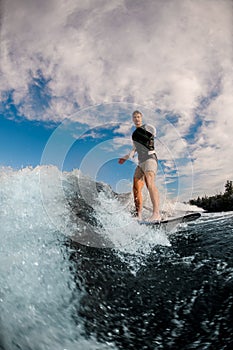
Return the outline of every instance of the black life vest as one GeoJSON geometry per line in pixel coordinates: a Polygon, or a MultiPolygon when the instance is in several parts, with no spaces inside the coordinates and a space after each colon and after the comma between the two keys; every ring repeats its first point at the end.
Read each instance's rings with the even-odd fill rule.
{"type": "Polygon", "coordinates": [[[135,144],[137,151],[141,144],[142,145],[149,151],[154,151],[154,135],[145,129],[145,125],[141,125],[143,126],[136,128],[132,135],[132,138],[135,144]]]}

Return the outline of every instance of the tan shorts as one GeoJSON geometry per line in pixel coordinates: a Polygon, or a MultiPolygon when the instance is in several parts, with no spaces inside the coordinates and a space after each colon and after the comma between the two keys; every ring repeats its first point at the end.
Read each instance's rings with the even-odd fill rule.
{"type": "Polygon", "coordinates": [[[139,178],[139,179],[144,176],[145,172],[147,172],[152,171],[156,176],[157,170],[157,161],[154,159],[148,159],[144,162],[139,164],[135,170],[134,177],[139,178]]]}

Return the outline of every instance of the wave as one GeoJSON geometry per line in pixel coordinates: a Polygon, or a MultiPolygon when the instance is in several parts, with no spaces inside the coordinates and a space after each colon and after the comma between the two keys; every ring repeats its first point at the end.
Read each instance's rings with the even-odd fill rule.
{"type": "MultiPolygon", "coordinates": [[[[159,290],[159,285],[173,278],[174,282],[166,285],[169,302],[177,281],[183,281],[183,273],[187,272],[186,263],[189,256],[195,255],[195,251],[208,244],[208,250],[215,254],[216,240],[209,243],[204,237],[203,230],[199,230],[200,224],[193,224],[196,230],[188,230],[176,241],[160,230],[156,231],[139,225],[130,213],[133,208],[133,199],[131,193],[118,195],[107,184],[97,183],[77,170],[70,172],[61,172],[54,166],[39,166],[35,168],[25,168],[17,171],[10,168],[0,168],[0,216],[1,220],[0,243],[0,348],[6,350],[13,349],[74,349],[81,348],[90,350],[107,349],[117,349],[111,339],[104,335],[107,342],[99,342],[99,338],[92,334],[86,335],[87,329],[100,328],[103,335],[105,331],[101,326],[105,320],[106,312],[112,319],[112,326],[115,332],[116,328],[113,320],[119,318],[117,296],[122,292],[123,304],[128,302],[128,293],[135,291],[127,282],[137,285],[144,291],[144,286],[148,283],[146,291],[152,288],[150,298],[157,291],[159,300],[164,294],[164,289],[159,290]],[[108,286],[111,281],[112,292],[116,291],[116,307],[111,315],[113,308],[105,309],[104,302],[111,304],[112,300],[108,299],[108,286]],[[124,300],[124,288],[113,288],[118,280],[123,281],[126,289],[124,300]],[[185,269],[179,273],[180,260],[183,255],[185,260],[185,269]],[[164,278],[164,271],[173,268],[169,279],[164,278]],[[183,245],[177,254],[172,250],[179,244],[183,245]],[[94,323],[87,323],[89,319],[94,317],[94,323]],[[155,291],[155,284],[150,282],[157,279],[155,291]],[[198,238],[202,243],[195,243],[198,238]],[[151,276],[147,282],[146,276],[151,276]],[[97,307],[98,313],[93,312],[97,307]]],[[[196,210],[188,205],[169,202],[167,206],[167,216],[178,209],[185,211],[196,210]]],[[[218,213],[217,216],[204,214],[206,220],[224,220],[228,218],[218,213]]],[[[190,266],[200,263],[201,255],[197,253],[195,259],[191,258],[190,266]]],[[[128,322],[135,321],[130,318],[122,320],[121,328],[128,322]]],[[[140,298],[135,294],[135,299],[139,304],[140,298]]],[[[229,240],[230,235],[226,233],[225,241],[229,240]]],[[[210,228],[206,227],[206,235],[210,232],[210,228]]],[[[149,212],[151,208],[145,208],[145,213],[149,212]]],[[[200,275],[194,282],[199,283],[200,275]]],[[[131,305],[126,311],[130,314],[131,305]]],[[[231,245],[227,243],[226,250],[231,245]]]]}
{"type": "Polygon", "coordinates": [[[64,235],[75,229],[77,225],[71,220],[70,209],[61,190],[61,180],[66,180],[67,176],[62,174],[54,167],[37,167],[35,168],[26,168],[16,171],[9,168],[0,168],[0,215],[1,221],[0,244],[0,329],[0,348],[7,349],[62,349],[66,348],[73,349],[81,348],[88,349],[113,349],[110,345],[106,347],[100,346],[95,339],[86,340],[81,334],[81,330],[77,326],[73,319],[73,307],[78,304],[82,290],[78,294],[70,268],[70,262],[66,257],[66,248],[64,244],[64,235]]]}

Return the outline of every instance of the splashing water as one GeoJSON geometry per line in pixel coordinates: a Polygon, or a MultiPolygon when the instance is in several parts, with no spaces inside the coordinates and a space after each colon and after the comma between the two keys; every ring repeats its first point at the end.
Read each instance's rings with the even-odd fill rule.
{"type": "MultiPolygon", "coordinates": [[[[175,278],[179,265],[192,266],[194,258],[187,255],[183,260],[176,256],[171,245],[172,240],[161,230],[154,230],[146,226],[140,226],[137,221],[130,216],[132,198],[128,196],[122,201],[104,184],[97,184],[76,170],[70,173],[62,173],[54,166],[41,166],[34,168],[27,168],[17,171],[7,168],[0,168],[0,216],[1,220],[0,247],[0,348],[13,350],[17,349],[28,350],[67,349],[72,350],[81,348],[89,350],[108,349],[117,349],[123,338],[131,345],[135,344],[134,331],[129,325],[139,322],[138,315],[132,317],[133,305],[127,305],[129,292],[136,304],[135,309],[142,311],[141,318],[144,322],[144,306],[149,307],[147,296],[150,289],[153,297],[156,291],[158,299],[154,300],[156,310],[160,310],[158,302],[170,284],[166,284],[166,271],[170,267],[173,272],[169,278],[175,278]],[[100,249],[100,240],[107,242],[106,249],[100,249]],[[142,309],[138,309],[142,299],[145,303],[142,309]],[[67,241],[79,243],[75,248],[67,241]],[[119,313],[118,304],[125,310],[119,313]],[[166,287],[160,291],[160,283],[166,287]],[[112,291],[109,301],[109,286],[112,291]],[[115,325],[115,319],[122,320],[115,325]],[[93,319],[89,324],[86,319],[93,319]],[[164,261],[165,273],[162,268],[164,261]],[[118,332],[123,332],[118,338],[118,332]],[[105,334],[106,329],[110,330],[105,334]]],[[[184,227],[183,239],[190,239],[190,232],[184,227]]],[[[164,333],[162,327],[156,336],[156,342],[161,344],[160,335],[164,333]]],[[[176,322],[176,333],[181,333],[176,322]]],[[[173,291],[168,290],[169,299],[173,291]]],[[[180,317],[177,310],[177,320],[180,317]]]]}
{"type": "MultiPolygon", "coordinates": [[[[66,248],[64,244],[64,235],[74,228],[74,224],[70,219],[70,213],[62,192],[60,188],[60,182],[62,175],[55,167],[38,167],[34,169],[28,168],[17,171],[4,167],[0,171],[0,214],[1,222],[0,245],[0,329],[0,348],[7,349],[75,349],[83,347],[85,349],[102,349],[103,345],[99,346],[95,338],[87,340],[81,335],[82,323],[74,321],[74,309],[79,303],[80,296],[84,291],[77,291],[70,268],[70,263],[66,256],[66,248]],[[43,185],[43,191],[47,190],[45,198],[41,193],[41,176],[46,180],[43,185]]],[[[113,348],[110,344],[103,349],[113,348]]]]}
{"type": "Polygon", "coordinates": [[[162,229],[156,230],[139,224],[136,219],[132,217],[126,207],[121,204],[116,198],[107,196],[105,192],[101,192],[98,197],[99,202],[98,206],[95,206],[97,219],[102,225],[104,229],[103,233],[113,244],[114,248],[123,253],[142,255],[148,254],[155,245],[171,246],[169,240],[166,234],[162,229]]]}

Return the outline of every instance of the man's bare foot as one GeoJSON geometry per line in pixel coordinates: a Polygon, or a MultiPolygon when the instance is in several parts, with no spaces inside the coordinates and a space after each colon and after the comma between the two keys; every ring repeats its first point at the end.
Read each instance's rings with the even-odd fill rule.
{"type": "Polygon", "coordinates": [[[161,221],[161,216],[158,214],[154,215],[151,216],[151,217],[146,220],[152,222],[155,221],[161,221]]]}

